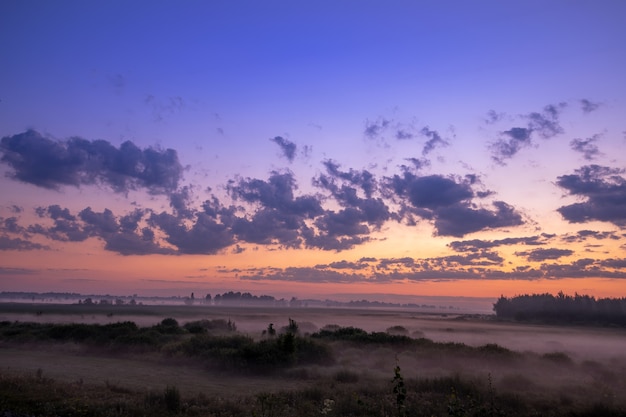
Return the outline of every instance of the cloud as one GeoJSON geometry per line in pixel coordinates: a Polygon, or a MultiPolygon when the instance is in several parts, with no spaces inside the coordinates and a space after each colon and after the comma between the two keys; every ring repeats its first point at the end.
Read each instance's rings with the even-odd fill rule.
{"type": "Polygon", "coordinates": [[[494,124],[500,121],[504,118],[505,114],[503,113],[499,113],[492,109],[488,111],[485,119],[485,123],[490,124],[494,124]]]}
{"type": "Polygon", "coordinates": [[[582,111],[586,114],[590,113],[596,110],[600,107],[601,103],[599,103],[593,102],[587,99],[580,99],[580,104],[582,111]]]}
{"type": "Polygon", "coordinates": [[[518,127],[502,132],[500,138],[489,146],[492,152],[492,159],[503,166],[505,159],[510,159],[515,155],[523,148],[530,146],[532,143],[531,136],[532,130],[528,128],[518,127]]]}
{"type": "Polygon", "coordinates": [[[226,225],[219,223],[210,216],[205,213],[201,212],[196,213],[196,218],[194,223],[190,226],[177,217],[165,212],[157,214],[152,214],[148,220],[150,225],[159,227],[166,235],[165,240],[169,243],[177,248],[179,253],[188,254],[215,254],[234,243],[233,234],[226,225]]]}
{"type": "Polygon", "coordinates": [[[527,115],[526,118],[529,122],[528,126],[533,132],[537,132],[543,139],[548,139],[559,134],[563,133],[563,129],[560,124],[559,118],[562,111],[567,105],[566,103],[560,103],[556,105],[548,105],[544,107],[543,112],[533,112],[527,115]]]}
{"type": "Polygon", "coordinates": [[[162,247],[154,242],[154,232],[148,228],[144,228],[141,235],[128,231],[124,231],[110,235],[105,241],[105,249],[111,251],[127,256],[132,255],[173,254],[176,253],[173,249],[162,247]]]}
{"type": "Polygon", "coordinates": [[[601,265],[605,267],[613,268],[618,269],[622,269],[626,270],[626,258],[617,259],[613,258],[609,258],[600,262],[601,265]]]}
{"type": "Polygon", "coordinates": [[[410,202],[414,207],[432,209],[453,205],[462,201],[471,199],[474,195],[469,182],[461,182],[457,183],[454,179],[445,177],[440,175],[418,176],[409,172],[405,172],[403,176],[396,175],[390,179],[389,186],[394,190],[397,195],[406,196],[410,202]]]}
{"type": "Polygon", "coordinates": [[[314,196],[302,196],[294,198],[294,191],[296,188],[296,182],[293,173],[289,172],[282,173],[275,171],[272,172],[268,181],[248,178],[235,181],[231,180],[227,186],[227,190],[232,198],[242,200],[249,203],[256,203],[262,206],[279,210],[280,212],[291,213],[311,217],[322,212],[320,201],[314,196]]]}
{"type": "Polygon", "coordinates": [[[84,185],[104,184],[112,188],[115,192],[126,193],[130,190],[144,188],[154,194],[164,193],[177,189],[183,170],[175,150],[170,149],[162,150],[150,148],[142,150],[130,141],[123,142],[119,149],[104,140],[91,141],[76,137],[63,141],[56,141],[45,137],[35,130],[29,130],[24,133],[3,137],[0,143],[1,162],[8,164],[14,170],[7,175],[13,179],[45,188],[58,190],[62,186],[68,185],[77,187],[84,185]]]}
{"type": "Polygon", "coordinates": [[[248,280],[271,280],[280,281],[303,282],[328,283],[345,283],[358,282],[366,280],[366,276],[359,274],[351,274],[339,272],[335,270],[324,270],[316,268],[306,267],[290,267],[283,269],[259,270],[246,274],[240,275],[241,279],[248,280]]]}
{"type": "Polygon", "coordinates": [[[257,210],[250,218],[237,218],[233,221],[232,230],[239,240],[247,242],[265,245],[276,244],[286,248],[298,248],[302,245],[301,230],[304,225],[303,218],[297,215],[280,212],[279,210],[268,208],[257,210]]]}
{"type": "Polygon", "coordinates": [[[180,112],[185,106],[185,102],[181,96],[171,96],[164,99],[159,98],[151,94],[147,94],[143,102],[151,109],[153,120],[156,122],[161,122],[165,120],[165,118],[180,112]]]}
{"type": "Polygon", "coordinates": [[[318,179],[314,180],[315,185],[325,188],[334,193],[336,192],[338,188],[335,184],[334,180],[341,180],[351,185],[356,186],[362,190],[367,198],[370,198],[377,188],[377,183],[373,174],[366,170],[359,171],[352,169],[348,171],[340,171],[340,165],[330,159],[323,162],[323,163],[329,176],[320,175],[318,179]]]}
{"type": "Polygon", "coordinates": [[[570,195],[585,197],[586,201],[559,207],[557,211],[570,223],[581,223],[594,220],[610,222],[621,227],[626,227],[626,179],[619,174],[624,174],[624,169],[618,169],[596,165],[588,165],[576,170],[574,174],[558,176],[556,184],[560,187],[568,191],[570,195]]]}
{"type": "Polygon", "coordinates": [[[541,262],[547,260],[553,260],[572,255],[574,252],[568,249],[550,248],[540,248],[529,251],[519,252],[514,252],[518,256],[522,256],[526,257],[528,261],[541,262]]]}
{"type": "Polygon", "coordinates": [[[28,241],[20,238],[12,238],[6,235],[0,235],[0,251],[4,251],[15,250],[19,251],[42,250],[50,250],[49,246],[33,242],[28,241]]]}
{"type": "Polygon", "coordinates": [[[423,145],[422,155],[425,156],[432,152],[435,148],[439,147],[448,146],[449,142],[441,137],[437,131],[429,129],[429,127],[423,127],[420,132],[425,137],[429,138],[427,142],[423,145]]]}
{"type": "Polygon", "coordinates": [[[600,154],[598,147],[595,143],[597,142],[601,135],[597,134],[589,138],[585,139],[576,138],[570,141],[570,146],[574,151],[582,153],[584,158],[589,161],[593,159],[600,154]]]}
{"type": "Polygon", "coordinates": [[[551,239],[554,235],[541,234],[536,236],[513,238],[508,238],[496,240],[481,240],[477,239],[462,241],[454,241],[449,243],[448,246],[456,252],[475,252],[481,250],[507,245],[525,245],[530,246],[541,245],[545,245],[547,240],[551,239]]]}
{"type": "MultiPolygon", "coordinates": [[[[492,153],[492,159],[497,163],[501,165],[505,165],[505,160],[513,157],[522,149],[533,145],[533,136],[537,135],[544,139],[549,139],[564,132],[559,120],[562,110],[567,106],[566,103],[560,103],[556,105],[549,105],[545,106],[542,112],[532,112],[521,116],[522,121],[526,122],[526,126],[519,126],[500,132],[499,138],[488,146],[492,153]]],[[[493,110],[489,122],[494,123],[501,119],[493,110]]]]}
{"type": "MultiPolygon", "coordinates": [[[[355,262],[344,260],[329,264],[321,264],[314,267],[264,268],[253,268],[242,272],[241,279],[326,283],[415,281],[474,280],[478,278],[486,280],[503,279],[530,280],[564,278],[577,278],[600,277],[626,279],[626,259],[611,259],[600,260],[585,258],[562,264],[556,263],[543,263],[536,268],[526,265],[517,267],[512,271],[500,269],[506,260],[495,251],[480,249],[470,253],[431,258],[417,259],[409,257],[399,258],[362,258],[355,262]],[[372,273],[363,271],[372,267],[372,273]]],[[[573,254],[568,249],[548,248],[518,253],[518,256],[525,256],[536,262],[542,262],[546,260],[556,260],[573,254]]]]}
{"type": "Polygon", "coordinates": [[[277,144],[280,148],[283,154],[289,161],[289,162],[293,162],[295,157],[297,148],[296,144],[280,136],[277,136],[269,140],[277,144]]]}
{"type": "Polygon", "coordinates": [[[37,214],[43,218],[47,217],[53,220],[52,226],[47,226],[40,224],[32,224],[26,229],[28,233],[41,235],[51,240],[67,242],[81,242],[91,237],[101,239],[106,244],[103,249],[125,255],[174,254],[174,249],[162,247],[156,243],[154,231],[146,226],[139,231],[139,224],[148,212],[147,210],[137,209],[123,216],[115,216],[111,210],[105,209],[101,212],[94,212],[90,206],[80,211],[77,216],[71,214],[69,210],[56,205],[52,205],[45,208],[40,206],[36,210],[37,214]]]}
{"type": "Polygon", "coordinates": [[[392,121],[383,117],[379,117],[378,119],[374,121],[366,120],[365,124],[364,135],[370,139],[378,139],[387,128],[391,125],[392,121]]]}
{"type": "Polygon", "coordinates": [[[387,185],[392,192],[408,202],[402,202],[404,209],[402,210],[404,217],[415,215],[424,219],[433,221],[437,235],[462,237],[466,234],[482,230],[521,225],[525,222],[513,207],[499,200],[493,203],[495,210],[475,207],[471,201],[476,195],[471,187],[478,182],[476,176],[467,176],[462,180],[436,175],[424,176],[420,177],[410,172],[405,172],[402,176],[398,175],[388,178],[387,185]]]}
{"type": "Polygon", "coordinates": [[[193,214],[193,210],[189,209],[189,204],[191,201],[192,195],[190,186],[184,186],[175,191],[169,193],[170,205],[174,211],[177,216],[183,218],[190,218],[193,214]]]}
{"type": "Polygon", "coordinates": [[[617,240],[621,239],[613,232],[585,230],[579,230],[576,234],[572,235],[566,235],[561,238],[564,242],[570,243],[577,242],[582,242],[592,238],[599,240],[608,239],[617,240]]]}
{"type": "Polygon", "coordinates": [[[257,206],[256,211],[243,217],[233,218],[232,227],[233,232],[240,240],[262,244],[277,244],[287,247],[298,248],[302,243],[309,247],[340,251],[365,242],[370,231],[366,223],[381,225],[389,215],[386,207],[380,199],[367,199],[356,196],[356,189],[349,187],[338,187],[334,182],[337,177],[349,183],[359,183],[367,194],[370,186],[368,176],[363,173],[341,173],[332,162],[329,166],[332,174],[318,178],[316,185],[329,189],[345,208],[339,211],[323,210],[320,196],[307,195],[294,197],[296,186],[292,172],[283,173],[273,172],[268,181],[257,179],[243,179],[229,182],[228,193],[236,200],[241,200],[257,206]],[[313,224],[307,224],[308,219],[313,224]]]}
{"type": "Polygon", "coordinates": [[[368,268],[369,264],[362,260],[358,262],[353,262],[342,260],[343,261],[332,262],[326,265],[317,265],[316,268],[321,269],[331,268],[332,269],[351,269],[358,270],[368,268]]]}
{"type": "Polygon", "coordinates": [[[524,224],[521,215],[515,211],[513,207],[501,201],[497,201],[492,204],[496,209],[492,211],[482,208],[474,208],[461,204],[441,208],[436,211],[435,226],[438,235],[443,236],[450,236],[461,237],[467,234],[487,229],[494,229],[506,227],[516,226],[524,224]]]}

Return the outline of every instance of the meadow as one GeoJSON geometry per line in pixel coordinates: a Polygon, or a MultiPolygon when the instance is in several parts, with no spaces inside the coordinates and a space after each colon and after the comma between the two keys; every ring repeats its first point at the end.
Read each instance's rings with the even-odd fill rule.
{"type": "Polygon", "coordinates": [[[563,326],[497,321],[494,316],[420,312],[403,309],[281,308],[197,306],[110,306],[65,304],[0,303],[0,414],[16,416],[60,415],[85,416],[138,416],[143,415],[218,416],[527,416],[626,416],[626,329],[617,327],[563,326]]]}

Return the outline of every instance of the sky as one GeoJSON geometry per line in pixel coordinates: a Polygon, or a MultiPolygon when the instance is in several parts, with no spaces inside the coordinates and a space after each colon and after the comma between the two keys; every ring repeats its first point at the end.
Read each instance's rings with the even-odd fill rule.
{"type": "Polygon", "coordinates": [[[560,291],[604,297],[626,297],[626,23],[626,1],[486,1],[329,1],[72,1],[4,0],[0,8],[0,290],[159,295],[214,294],[231,290],[298,298],[409,300],[416,296],[494,297],[560,291]]]}

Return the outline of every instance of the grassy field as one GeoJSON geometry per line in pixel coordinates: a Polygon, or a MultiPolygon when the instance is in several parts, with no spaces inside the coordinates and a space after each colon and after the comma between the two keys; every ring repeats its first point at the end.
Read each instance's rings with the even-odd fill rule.
{"type": "Polygon", "coordinates": [[[278,309],[177,306],[98,306],[15,304],[0,304],[0,415],[140,416],[145,415],[262,416],[409,416],[550,415],[557,416],[626,415],[626,332],[622,329],[605,329],[514,324],[495,322],[489,317],[425,314],[408,311],[383,311],[336,309],[278,309]],[[277,333],[272,336],[267,333],[270,322],[277,333]],[[290,318],[297,327],[290,337],[290,318]],[[165,326],[174,318],[175,327],[165,326]],[[193,324],[204,323],[205,331],[193,324]]]}

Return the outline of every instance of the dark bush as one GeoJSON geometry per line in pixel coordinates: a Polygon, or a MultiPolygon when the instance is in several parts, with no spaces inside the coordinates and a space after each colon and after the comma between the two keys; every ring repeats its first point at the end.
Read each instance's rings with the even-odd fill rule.
{"type": "Polygon", "coordinates": [[[573,362],[570,356],[568,355],[564,352],[549,352],[551,353],[546,353],[542,355],[542,358],[550,361],[563,364],[567,363],[571,363],[573,362]]]}
{"type": "Polygon", "coordinates": [[[175,319],[171,318],[167,318],[162,320],[160,324],[153,326],[154,329],[160,333],[167,334],[180,334],[185,333],[185,329],[180,327],[178,323],[175,319]]]}
{"type": "Polygon", "coordinates": [[[408,335],[408,330],[404,327],[399,325],[395,325],[390,327],[386,329],[386,332],[393,335],[408,335]]]}
{"type": "Polygon", "coordinates": [[[336,330],[325,330],[323,329],[318,332],[312,334],[311,337],[316,338],[330,340],[338,340],[352,342],[362,344],[395,345],[408,345],[413,344],[414,340],[407,336],[403,335],[394,335],[383,332],[375,332],[369,333],[362,329],[353,327],[344,327],[336,330]]]}
{"type": "Polygon", "coordinates": [[[227,332],[234,331],[236,328],[233,322],[229,320],[227,321],[223,319],[215,319],[211,320],[203,319],[202,320],[187,322],[183,327],[190,333],[199,334],[197,333],[215,332],[213,331],[222,332],[227,332]]]}

